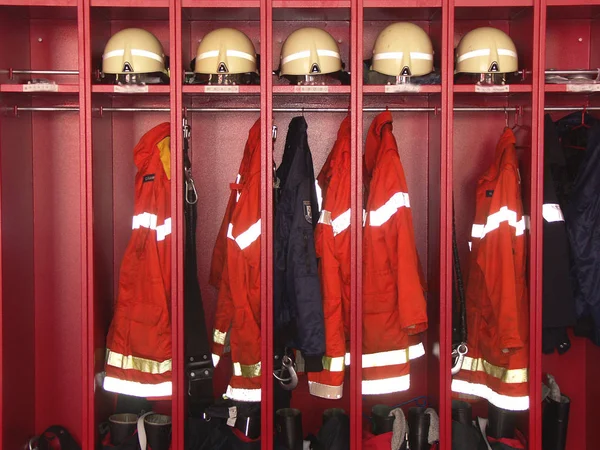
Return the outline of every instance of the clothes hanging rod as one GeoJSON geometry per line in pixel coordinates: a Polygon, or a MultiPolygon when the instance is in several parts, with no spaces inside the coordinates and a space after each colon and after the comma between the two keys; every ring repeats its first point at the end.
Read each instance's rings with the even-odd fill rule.
{"type": "MultiPolygon", "coordinates": [[[[7,112],[78,112],[80,107],[74,106],[32,107],[26,107],[17,106],[10,108],[2,108],[7,112]]],[[[423,107],[365,107],[362,112],[382,112],[388,110],[391,112],[440,112],[441,108],[423,107]]],[[[93,108],[93,112],[170,112],[170,108],[144,107],[104,107],[100,108],[93,108]]],[[[273,112],[286,112],[301,113],[322,112],[345,113],[349,112],[347,108],[299,108],[273,108],[273,112]]],[[[519,111],[519,107],[455,107],[454,112],[514,112],[519,111]]],[[[186,112],[205,112],[209,113],[228,112],[261,112],[260,108],[187,108],[186,112]]],[[[600,106],[595,107],[575,106],[562,106],[558,107],[547,107],[543,109],[550,112],[586,110],[587,111],[600,111],[600,106]]]]}

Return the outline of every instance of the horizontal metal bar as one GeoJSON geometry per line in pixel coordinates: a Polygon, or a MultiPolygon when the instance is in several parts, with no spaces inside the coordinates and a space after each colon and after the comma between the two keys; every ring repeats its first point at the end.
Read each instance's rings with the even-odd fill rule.
{"type": "MultiPolygon", "coordinates": [[[[80,107],[74,106],[32,107],[25,107],[18,106],[3,108],[6,112],[51,112],[56,111],[61,112],[78,112],[80,107]]],[[[382,112],[387,110],[391,112],[441,112],[441,108],[423,107],[365,107],[362,112],[382,112]]],[[[170,112],[170,108],[146,107],[104,107],[100,108],[93,108],[93,112],[170,112]]],[[[344,113],[348,112],[348,108],[299,108],[274,108],[273,112],[282,112],[305,113],[317,112],[344,113]]],[[[519,109],[516,107],[455,107],[454,112],[513,112],[519,109]]],[[[245,108],[187,108],[186,112],[202,112],[207,113],[230,112],[260,112],[260,108],[245,108]]],[[[587,111],[600,111],[600,106],[596,107],[587,107],[576,106],[545,107],[544,111],[573,111],[585,109],[587,111]]]]}
{"type": "Polygon", "coordinates": [[[30,70],[12,69],[4,70],[0,70],[0,73],[5,73],[15,75],[22,75],[26,74],[37,75],[79,75],[79,70],[30,70]]]}
{"type": "Polygon", "coordinates": [[[552,112],[565,111],[579,111],[583,110],[588,111],[600,111],[600,106],[596,107],[587,106],[583,106],[579,105],[580,106],[576,106],[546,107],[543,109],[546,111],[552,112]]]}

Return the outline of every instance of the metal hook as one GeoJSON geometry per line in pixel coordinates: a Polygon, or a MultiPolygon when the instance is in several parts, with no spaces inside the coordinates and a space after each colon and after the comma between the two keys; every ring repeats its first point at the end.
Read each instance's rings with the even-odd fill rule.
{"type": "Polygon", "coordinates": [[[283,390],[291,390],[295,389],[298,383],[298,377],[294,367],[293,361],[286,354],[282,360],[282,366],[278,374],[275,372],[273,372],[273,376],[278,380],[283,390]],[[283,373],[286,369],[290,376],[286,378],[282,377],[283,373]]]}
{"type": "Polygon", "coordinates": [[[191,205],[196,204],[198,200],[198,196],[194,181],[191,174],[191,168],[187,168],[185,171],[185,178],[186,176],[185,187],[186,191],[185,196],[186,202],[191,205]]]}
{"type": "Polygon", "coordinates": [[[37,450],[39,445],[39,438],[38,436],[34,436],[29,440],[27,445],[26,450],[37,450]]]}
{"type": "Polygon", "coordinates": [[[509,126],[508,120],[509,122],[508,112],[506,108],[504,108],[505,124],[505,128],[508,128],[509,126]]]}
{"type": "Polygon", "coordinates": [[[452,369],[450,374],[455,375],[459,373],[462,367],[464,357],[468,352],[468,346],[464,343],[459,344],[457,348],[453,350],[452,355],[453,359],[456,358],[453,363],[452,369]]]}

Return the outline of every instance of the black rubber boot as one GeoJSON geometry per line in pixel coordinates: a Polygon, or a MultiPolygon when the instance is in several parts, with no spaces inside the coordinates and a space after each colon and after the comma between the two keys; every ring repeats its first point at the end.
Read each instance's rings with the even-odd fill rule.
{"type": "Polygon", "coordinates": [[[110,416],[109,419],[110,436],[111,444],[115,446],[122,444],[127,438],[133,435],[137,427],[138,416],[135,414],[121,413],[123,414],[115,414],[110,416]]]}
{"type": "Polygon", "coordinates": [[[171,436],[172,424],[170,416],[158,414],[151,414],[144,418],[144,428],[146,432],[148,446],[150,450],[169,450],[171,442],[171,436]]]}
{"type": "Polygon", "coordinates": [[[323,425],[332,418],[346,415],[345,410],[341,408],[331,408],[326,410],[325,410],[322,417],[322,423],[323,425]]]}
{"type": "Polygon", "coordinates": [[[464,425],[472,426],[472,408],[470,404],[466,402],[458,400],[452,400],[452,420],[464,425]]]}
{"type": "Polygon", "coordinates": [[[566,446],[568,422],[569,421],[570,401],[569,397],[562,395],[560,403],[548,398],[543,411],[542,424],[542,450],[565,450],[566,446]]]}
{"type": "Polygon", "coordinates": [[[277,438],[282,447],[288,450],[303,450],[303,442],[302,419],[301,411],[293,408],[285,408],[276,411],[276,428],[277,438]]]}
{"type": "Polygon", "coordinates": [[[488,412],[488,418],[487,435],[497,439],[506,438],[515,438],[516,420],[516,412],[499,408],[489,403],[488,412]]]}
{"type": "Polygon", "coordinates": [[[408,438],[410,450],[429,450],[430,447],[428,441],[430,421],[430,415],[425,414],[426,408],[422,407],[414,407],[409,409],[408,414],[408,420],[409,436],[408,438]]]}
{"type": "Polygon", "coordinates": [[[395,417],[389,415],[391,408],[386,405],[379,404],[372,407],[371,414],[372,412],[372,432],[374,435],[378,435],[393,431],[393,425],[395,417]]]}

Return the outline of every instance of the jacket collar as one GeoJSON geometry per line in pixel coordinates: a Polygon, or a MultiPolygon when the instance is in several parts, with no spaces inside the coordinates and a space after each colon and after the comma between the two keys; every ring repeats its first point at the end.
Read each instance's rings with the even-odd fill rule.
{"type": "Polygon", "coordinates": [[[342,122],[338,131],[337,138],[333,148],[324,164],[318,177],[319,186],[327,185],[335,172],[346,169],[349,162],[345,163],[344,158],[348,158],[350,150],[349,145],[344,144],[350,139],[350,118],[348,115],[342,122]]]}
{"type": "MultiPolygon", "coordinates": [[[[293,117],[289,125],[282,161],[276,173],[280,181],[280,187],[283,188],[287,184],[289,176],[302,178],[305,174],[305,167],[303,164],[306,160],[305,155],[308,151],[307,132],[307,124],[303,116],[293,117]]],[[[292,185],[295,180],[291,180],[292,185]]]]}
{"type": "Polygon", "coordinates": [[[364,159],[366,173],[370,179],[381,153],[381,144],[383,128],[389,124],[391,129],[393,121],[391,113],[386,110],[375,117],[369,129],[364,159]]]}
{"type": "Polygon", "coordinates": [[[146,133],[140,140],[134,149],[134,161],[139,170],[142,170],[150,164],[151,158],[154,154],[159,155],[159,152],[157,148],[157,144],[170,135],[170,122],[166,122],[156,126],[146,133]]]}

